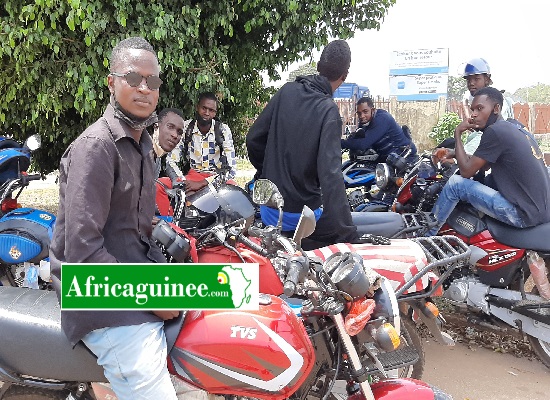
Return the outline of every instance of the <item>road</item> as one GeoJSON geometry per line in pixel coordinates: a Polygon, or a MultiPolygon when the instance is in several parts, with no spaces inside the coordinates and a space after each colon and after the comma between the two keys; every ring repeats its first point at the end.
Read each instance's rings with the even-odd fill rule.
{"type": "Polygon", "coordinates": [[[432,340],[425,342],[426,362],[423,380],[439,387],[452,395],[454,400],[550,400],[550,369],[546,368],[538,359],[518,358],[514,355],[498,353],[485,348],[469,349],[466,345],[459,343],[452,347],[441,346],[432,340]]]}

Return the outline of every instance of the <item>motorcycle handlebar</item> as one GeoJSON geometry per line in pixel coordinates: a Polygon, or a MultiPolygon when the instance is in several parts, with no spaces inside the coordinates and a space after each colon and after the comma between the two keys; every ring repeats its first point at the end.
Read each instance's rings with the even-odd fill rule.
{"type": "Polygon", "coordinates": [[[254,226],[250,226],[248,230],[249,235],[253,237],[258,237],[258,238],[262,237],[262,235],[263,229],[254,226]]]}
{"type": "Polygon", "coordinates": [[[236,241],[243,244],[248,247],[255,252],[267,258],[268,254],[268,253],[266,249],[265,249],[260,245],[250,239],[242,234],[242,232],[237,232],[236,230],[231,232],[231,234],[235,235],[236,241]]]}
{"type": "Polygon", "coordinates": [[[24,175],[24,176],[27,181],[40,180],[42,178],[41,174],[32,174],[30,175],[24,175]]]}
{"type": "Polygon", "coordinates": [[[309,263],[307,258],[303,256],[293,256],[288,259],[286,264],[287,268],[287,273],[285,281],[283,285],[284,289],[284,294],[288,297],[292,297],[295,293],[297,288],[297,284],[304,278],[309,268],[309,263]]]}

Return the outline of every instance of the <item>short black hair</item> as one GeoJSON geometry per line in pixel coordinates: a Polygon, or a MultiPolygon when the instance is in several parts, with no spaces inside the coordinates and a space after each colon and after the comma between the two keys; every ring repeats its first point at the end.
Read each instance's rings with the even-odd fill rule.
{"type": "Polygon", "coordinates": [[[365,96],[366,97],[362,97],[357,101],[356,106],[360,105],[361,104],[366,103],[370,108],[374,108],[374,103],[371,97],[365,96]]]}
{"type": "Polygon", "coordinates": [[[218,100],[216,96],[213,92],[204,92],[199,95],[198,103],[200,103],[203,99],[207,99],[215,101],[217,104],[218,102],[218,100]]]}
{"type": "Polygon", "coordinates": [[[145,39],[141,37],[131,37],[120,41],[113,49],[111,53],[110,60],[110,68],[111,72],[115,72],[114,70],[117,65],[122,61],[124,51],[130,49],[139,49],[151,52],[153,54],[157,57],[156,53],[154,49],[150,43],[145,39]]]}
{"type": "Polygon", "coordinates": [[[159,112],[158,117],[159,122],[161,122],[167,114],[172,113],[173,113],[179,116],[184,120],[183,113],[180,109],[174,108],[164,108],[159,112]]]}
{"type": "Polygon", "coordinates": [[[348,72],[351,61],[351,51],[349,46],[345,40],[336,40],[329,43],[323,50],[319,61],[317,64],[317,70],[319,74],[325,77],[332,82],[337,80],[348,72]]]}
{"type": "Polygon", "coordinates": [[[504,100],[503,95],[500,90],[497,89],[493,87],[485,87],[478,90],[474,93],[474,97],[480,96],[482,95],[486,95],[487,97],[495,102],[495,104],[499,104],[502,110],[504,100]]]}

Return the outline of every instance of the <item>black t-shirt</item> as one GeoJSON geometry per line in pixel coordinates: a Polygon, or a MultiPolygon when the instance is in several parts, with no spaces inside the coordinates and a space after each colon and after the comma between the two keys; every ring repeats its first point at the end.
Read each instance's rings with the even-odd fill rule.
{"type": "Polygon", "coordinates": [[[550,180],[547,169],[543,160],[543,155],[534,138],[530,133],[507,121],[499,120],[485,129],[479,146],[474,155],[485,160],[489,163],[496,188],[506,199],[518,207],[521,217],[527,226],[533,226],[550,221],[550,180]]]}

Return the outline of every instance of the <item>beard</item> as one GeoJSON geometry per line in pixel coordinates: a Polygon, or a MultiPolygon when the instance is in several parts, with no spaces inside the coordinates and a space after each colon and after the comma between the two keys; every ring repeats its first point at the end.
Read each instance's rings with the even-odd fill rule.
{"type": "Polygon", "coordinates": [[[203,127],[210,127],[210,126],[212,122],[212,118],[206,119],[197,114],[196,117],[196,119],[198,126],[203,127]]]}
{"type": "Polygon", "coordinates": [[[491,113],[491,114],[488,118],[485,125],[481,130],[483,131],[484,130],[497,121],[499,117],[499,114],[491,113]]]}

